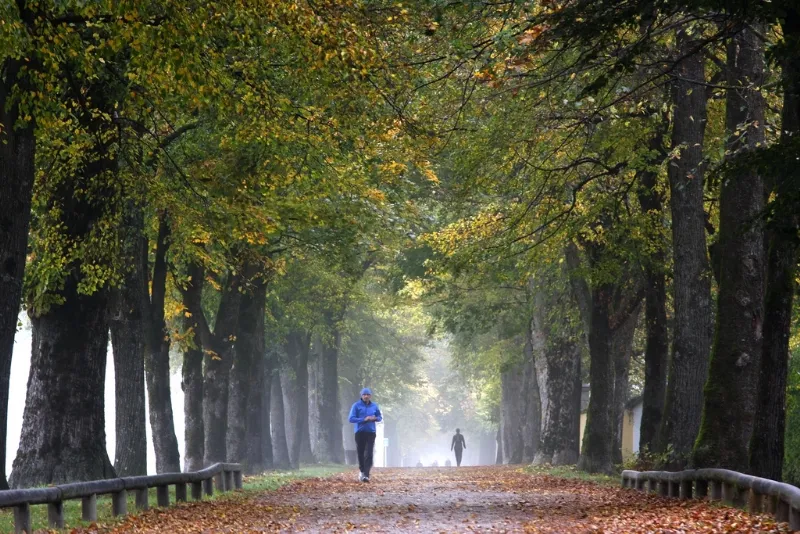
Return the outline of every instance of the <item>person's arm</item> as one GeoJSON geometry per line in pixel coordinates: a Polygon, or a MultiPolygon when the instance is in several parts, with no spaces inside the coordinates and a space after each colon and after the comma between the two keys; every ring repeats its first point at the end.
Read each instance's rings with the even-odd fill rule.
{"type": "Polygon", "coordinates": [[[364,422],[364,418],[358,417],[357,414],[357,403],[354,403],[352,407],[351,408],[349,415],[349,422],[352,423],[362,423],[364,422]]]}
{"type": "Polygon", "coordinates": [[[463,448],[465,449],[467,448],[466,445],[465,439],[462,433],[462,439],[461,437],[463,448]]]}
{"type": "Polygon", "coordinates": [[[382,420],[382,415],[379,407],[376,403],[376,414],[374,418],[374,421],[377,422],[381,422],[382,420]]]}

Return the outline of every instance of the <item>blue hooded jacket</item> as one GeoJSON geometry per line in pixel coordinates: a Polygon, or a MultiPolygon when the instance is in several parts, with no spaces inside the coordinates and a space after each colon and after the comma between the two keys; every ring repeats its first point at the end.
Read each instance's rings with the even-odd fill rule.
{"type": "Polygon", "coordinates": [[[374,402],[366,403],[361,398],[352,405],[349,415],[349,422],[354,424],[354,429],[355,433],[362,432],[376,432],[376,422],[382,421],[382,415],[378,404],[374,402]],[[364,418],[371,415],[377,417],[376,421],[365,422],[364,418]]]}

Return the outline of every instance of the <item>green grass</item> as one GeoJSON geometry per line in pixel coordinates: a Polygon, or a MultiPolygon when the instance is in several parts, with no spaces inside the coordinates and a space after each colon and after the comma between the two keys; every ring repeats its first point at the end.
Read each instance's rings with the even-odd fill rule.
{"type": "Polygon", "coordinates": [[[524,472],[536,475],[548,475],[560,478],[583,480],[605,485],[618,486],[622,485],[620,476],[611,476],[603,474],[593,474],[578,470],[576,466],[551,466],[547,465],[537,466],[530,465],[523,468],[524,472]]]}
{"type": "MultiPolygon", "coordinates": [[[[245,498],[255,493],[274,490],[293,481],[306,478],[325,477],[352,469],[352,466],[338,465],[305,465],[296,471],[270,471],[260,475],[243,477],[243,491],[222,493],[216,491],[212,497],[203,497],[206,500],[245,498]]],[[[65,531],[75,528],[88,526],[92,523],[81,520],[81,499],[64,501],[65,531]]],[[[112,523],[122,518],[113,518],[111,496],[98,496],[97,503],[98,523],[112,523]]],[[[32,505],[30,511],[33,530],[47,529],[47,505],[32,505]]],[[[14,532],[14,519],[13,508],[0,509],[0,532],[14,532]]],[[[139,513],[135,505],[135,495],[132,491],[128,496],[128,515],[139,513]]],[[[149,506],[153,508],[157,507],[156,488],[149,490],[149,506]]],[[[175,487],[169,486],[170,503],[175,504],[175,487]]],[[[191,499],[191,485],[187,489],[188,498],[191,499]]]]}

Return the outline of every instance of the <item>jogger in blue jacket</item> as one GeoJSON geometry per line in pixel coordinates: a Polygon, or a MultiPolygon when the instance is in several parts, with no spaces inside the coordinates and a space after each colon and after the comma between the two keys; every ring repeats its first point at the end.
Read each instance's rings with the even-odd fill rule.
{"type": "Polygon", "coordinates": [[[383,421],[379,406],[371,400],[372,392],[368,387],[361,390],[361,399],[352,405],[349,415],[349,422],[354,423],[355,437],[360,470],[359,477],[360,482],[369,482],[369,475],[373,460],[373,452],[376,435],[376,422],[383,421]]]}

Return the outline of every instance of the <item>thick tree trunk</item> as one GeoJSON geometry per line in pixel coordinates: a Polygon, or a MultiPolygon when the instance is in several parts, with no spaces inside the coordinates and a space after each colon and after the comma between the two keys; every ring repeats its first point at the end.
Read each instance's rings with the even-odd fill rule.
{"type": "Polygon", "coordinates": [[[76,281],[70,277],[62,294],[67,298],[63,305],[53,307],[45,314],[33,318],[33,346],[25,409],[19,447],[14,463],[10,483],[17,488],[110,478],[116,475],[107,455],[105,438],[104,389],[109,325],[107,291],[101,290],[90,296],[78,295],[76,281]]]}
{"type": "MultiPolygon", "coordinates": [[[[93,258],[82,258],[63,266],[63,285],[54,291],[62,304],[55,304],[33,319],[33,346],[25,410],[19,448],[13,466],[12,485],[20,487],[96,479],[115,476],[105,447],[104,390],[109,324],[109,294],[104,283],[95,281],[95,290],[90,296],[79,292],[84,262],[93,258]]],[[[49,228],[63,236],[69,244],[92,238],[91,232],[113,217],[118,206],[105,197],[110,194],[117,164],[114,158],[115,128],[94,110],[76,110],[76,119],[85,131],[92,134],[96,144],[86,149],[75,172],[61,181],[48,199],[52,208],[39,226],[39,232],[49,228]]],[[[75,88],[99,110],[111,112],[114,108],[106,85],[97,84],[75,88]]]]}
{"type": "Polygon", "coordinates": [[[259,323],[253,334],[253,355],[249,380],[249,400],[247,406],[247,425],[246,429],[247,457],[245,468],[249,474],[256,474],[272,468],[272,447],[269,429],[269,409],[264,415],[264,400],[265,392],[270,389],[265,382],[265,362],[264,313],[260,313],[259,318],[259,323]],[[265,455],[265,440],[269,440],[269,456],[265,455]]]}
{"type": "Polygon", "coordinates": [[[541,439],[542,417],[539,386],[536,372],[530,330],[526,334],[526,341],[524,349],[524,362],[522,384],[522,393],[524,400],[524,409],[522,429],[523,439],[522,463],[533,463],[541,439]]]}
{"type": "MultiPolygon", "coordinates": [[[[230,373],[235,355],[235,347],[234,342],[237,332],[241,294],[239,290],[240,282],[240,274],[229,274],[223,290],[216,316],[216,323],[212,333],[205,318],[199,292],[189,292],[184,289],[184,301],[193,319],[192,324],[195,334],[195,343],[199,338],[204,354],[203,409],[204,445],[204,462],[206,466],[227,460],[227,446],[229,385],[230,373]]],[[[190,281],[204,280],[204,270],[201,265],[193,264],[189,268],[190,281]]]]}
{"type": "MultiPolygon", "coordinates": [[[[168,245],[169,225],[165,214],[161,214],[152,279],[152,287],[149,305],[149,320],[147,328],[145,359],[145,375],[148,397],[149,417],[156,461],[157,473],[180,472],[180,455],[174,425],[174,419],[171,398],[169,359],[169,339],[164,315],[167,269],[165,258],[168,245]]],[[[146,254],[141,261],[147,262],[146,254]]]]}
{"type": "Polygon", "coordinates": [[[297,390],[296,379],[293,369],[282,368],[279,373],[283,398],[283,405],[287,447],[288,447],[289,462],[292,469],[299,469],[299,447],[298,432],[295,426],[297,421],[297,390]]]}
{"type": "Polygon", "coordinates": [[[148,287],[147,274],[147,242],[143,234],[143,215],[140,209],[129,205],[126,217],[126,234],[123,238],[126,260],[129,267],[122,287],[114,292],[110,325],[115,371],[115,417],[116,441],[114,467],[119,476],[147,475],[147,454],[144,361],[146,332],[147,296],[148,287]]]}
{"type": "MultiPolygon", "coordinates": [[[[658,429],[661,423],[664,409],[669,351],[669,340],[666,309],[665,249],[657,243],[655,251],[650,254],[645,265],[645,323],[646,337],[644,383],[642,396],[643,400],[639,447],[639,451],[652,451],[655,446],[658,429]]],[[[639,171],[639,183],[638,198],[643,214],[653,217],[663,218],[663,207],[662,196],[657,190],[657,173],[650,170],[639,171]]],[[[664,136],[669,124],[666,119],[650,143],[651,150],[659,155],[648,163],[660,164],[666,156],[663,149],[664,136]]]]}
{"type": "MultiPolygon", "coordinates": [[[[250,281],[246,292],[242,295],[239,309],[238,332],[235,344],[235,357],[231,374],[229,390],[227,450],[228,462],[246,463],[248,456],[247,433],[248,407],[251,397],[250,389],[253,364],[256,358],[263,358],[263,329],[266,304],[266,285],[264,281],[256,278],[258,274],[255,266],[247,265],[244,270],[246,279],[250,281]]],[[[257,399],[257,390],[252,396],[257,399]]]]}
{"type": "Polygon", "coordinates": [[[681,468],[686,465],[700,425],[704,383],[707,377],[708,361],[712,330],[711,319],[713,314],[710,290],[710,275],[704,224],[705,220],[703,201],[703,149],[706,120],[706,93],[703,55],[695,51],[699,43],[681,30],[677,35],[678,55],[685,58],[676,66],[676,78],[672,83],[673,115],[672,147],[681,155],[669,161],[668,174],[670,183],[674,266],[674,299],[675,319],[674,336],[664,415],[656,449],[664,452],[670,444],[673,452],[668,467],[681,468]]]}
{"type": "Polygon", "coordinates": [[[264,361],[263,385],[261,398],[262,402],[261,418],[262,436],[262,455],[264,459],[264,464],[266,469],[274,469],[273,447],[271,431],[271,419],[272,377],[274,370],[274,363],[270,358],[265,356],[264,361]]]}
{"type": "Polygon", "coordinates": [[[521,400],[523,395],[522,388],[522,364],[516,364],[501,374],[502,397],[501,402],[501,421],[504,462],[510,464],[522,464],[522,459],[524,443],[522,432],[522,404],[521,400]]]}
{"type": "Polygon", "coordinates": [[[286,433],[285,418],[283,399],[283,395],[279,373],[275,371],[270,378],[271,382],[271,415],[270,419],[271,427],[271,435],[273,451],[273,466],[277,469],[291,469],[286,433]]]}
{"type": "Polygon", "coordinates": [[[645,276],[646,289],[645,304],[646,339],[645,358],[645,377],[642,397],[643,401],[639,447],[640,451],[653,451],[657,432],[662,420],[666,390],[666,382],[668,359],[668,335],[666,311],[666,281],[663,272],[653,269],[647,269],[645,276]]]}
{"type": "MultiPolygon", "coordinates": [[[[541,411],[541,427],[540,444],[533,460],[533,464],[574,465],[579,459],[580,406],[581,382],[580,371],[581,345],[578,331],[563,322],[561,313],[552,311],[554,306],[572,306],[572,301],[565,292],[552,289],[559,287],[555,280],[543,274],[532,280],[530,286],[533,293],[533,313],[530,325],[530,337],[535,370],[538,382],[541,411]],[[560,324],[551,324],[555,318],[560,324]]],[[[574,292],[588,292],[588,287],[573,279],[574,292]]],[[[586,295],[584,299],[587,310],[580,315],[587,315],[590,297],[586,295]]],[[[579,261],[573,249],[572,263],[579,261]]]]}
{"type": "MultiPolygon", "coordinates": [[[[693,464],[699,467],[717,467],[746,472],[749,462],[748,447],[753,428],[757,398],[758,373],[762,348],[764,272],[765,261],[763,229],[756,221],[764,206],[764,183],[756,170],[747,170],[722,181],[720,196],[719,270],[720,274],[716,334],[705,392],[702,423],[693,453],[693,464]]],[[[727,147],[732,156],[740,155],[764,145],[764,100],[760,91],[764,80],[764,49],[757,23],[756,28],[742,27],[729,42],[727,62],[728,86],[737,88],[727,91],[726,128],[730,137],[727,147]]]]}
{"type": "MultiPolygon", "coordinates": [[[[184,469],[188,472],[198,471],[204,467],[204,443],[203,402],[203,358],[202,346],[196,327],[198,322],[194,317],[185,315],[183,319],[184,330],[188,333],[191,329],[195,334],[192,344],[184,349],[182,368],[182,380],[181,385],[184,395],[185,442],[184,449],[184,469]]],[[[194,271],[187,287],[183,292],[183,300],[186,310],[192,309],[194,303],[199,303],[201,298],[203,279],[198,270],[194,271]]]]}
{"type": "MultiPolygon", "coordinates": [[[[580,347],[577,342],[569,340],[557,341],[551,339],[549,348],[544,346],[534,351],[542,401],[542,426],[540,443],[533,464],[572,465],[578,462],[579,455],[579,430],[580,408],[580,347]]],[[[541,331],[537,327],[536,334],[541,331]]]]}
{"type": "Polygon", "coordinates": [[[290,429],[290,455],[293,465],[299,465],[299,463],[314,463],[315,460],[311,450],[310,439],[309,414],[309,378],[308,365],[311,336],[307,334],[294,332],[289,334],[287,341],[287,352],[293,371],[291,379],[293,391],[292,407],[290,411],[293,415],[291,423],[287,423],[290,429]]]}
{"type": "MultiPolygon", "coordinates": [[[[750,472],[757,476],[781,480],[784,452],[785,403],[793,298],[796,288],[795,276],[798,257],[797,237],[800,220],[797,209],[785,209],[777,212],[768,232],[769,241],[765,301],[764,333],[759,378],[756,422],[750,447],[750,472]]],[[[782,114],[781,143],[790,144],[800,135],[800,56],[793,54],[785,59],[783,67],[784,98],[782,114]]],[[[787,8],[782,28],[785,41],[796,47],[800,42],[800,9],[795,5],[787,8]]],[[[788,186],[791,175],[782,173],[772,177],[768,184],[771,191],[777,193],[788,186]]]]}
{"type": "Polygon", "coordinates": [[[325,463],[344,463],[344,448],[342,434],[342,421],[339,413],[338,358],[341,335],[335,326],[333,330],[332,340],[329,345],[322,344],[319,379],[318,385],[320,438],[319,449],[315,454],[319,461],[325,463]]]}
{"type": "Polygon", "coordinates": [[[633,340],[641,309],[638,305],[619,327],[614,330],[612,337],[611,344],[614,361],[614,424],[613,458],[614,464],[622,464],[622,431],[625,406],[628,399],[630,362],[633,348],[633,340]]]}
{"type": "Polygon", "coordinates": [[[614,421],[613,407],[614,393],[614,360],[611,350],[611,342],[612,334],[610,325],[609,308],[611,297],[611,289],[604,284],[592,290],[591,309],[591,326],[589,330],[590,372],[591,395],[586,420],[582,447],[578,465],[580,469],[589,472],[611,473],[613,468],[612,444],[614,421]]]}
{"type": "Polygon", "coordinates": [[[319,390],[319,380],[320,372],[319,370],[322,357],[321,350],[321,345],[318,339],[314,341],[314,358],[310,361],[308,366],[309,374],[309,439],[312,452],[315,458],[319,458],[320,448],[320,439],[321,431],[319,405],[320,407],[319,390]]]}
{"type": "Polygon", "coordinates": [[[17,77],[23,62],[19,60],[6,59],[0,68],[5,73],[4,79],[0,79],[0,196],[3,200],[3,208],[0,212],[0,490],[8,489],[5,470],[7,445],[6,438],[10,371],[21,296],[31,210],[31,202],[35,168],[35,141],[33,120],[24,125],[18,124],[19,112],[18,104],[8,105],[8,100],[15,87],[25,90],[17,77]]]}

